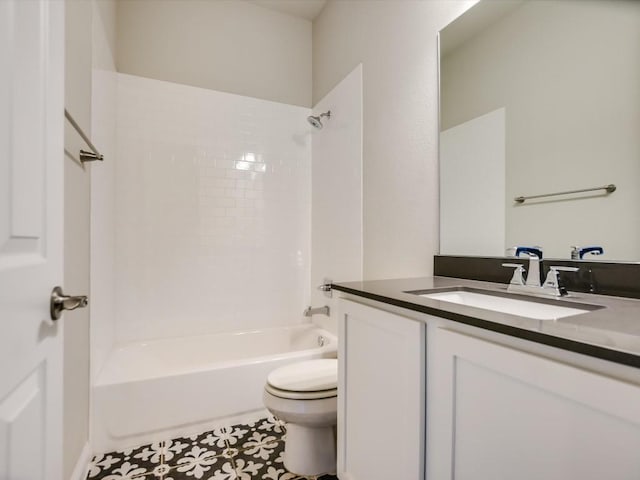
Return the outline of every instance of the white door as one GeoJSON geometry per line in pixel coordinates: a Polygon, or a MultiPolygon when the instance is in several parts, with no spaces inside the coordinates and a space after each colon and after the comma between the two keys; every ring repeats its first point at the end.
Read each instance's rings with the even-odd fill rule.
{"type": "Polygon", "coordinates": [[[64,2],[45,0],[0,0],[0,480],[61,480],[62,449],[62,325],[51,321],[49,315],[49,296],[53,286],[60,285],[63,277],[63,133],[64,91],[63,82],[64,2]]]}

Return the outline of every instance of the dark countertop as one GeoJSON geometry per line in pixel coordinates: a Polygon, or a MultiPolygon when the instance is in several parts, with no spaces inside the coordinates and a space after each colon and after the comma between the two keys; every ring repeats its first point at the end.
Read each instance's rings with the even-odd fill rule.
{"type": "Polygon", "coordinates": [[[594,294],[569,292],[569,296],[558,299],[526,296],[527,300],[568,306],[572,303],[587,304],[596,308],[586,313],[554,320],[539,320],[432,299],[406,292],[423,290],[446,289],[457,287],[487,290],[502,296],[518,298],[519,294],[507,293],[507,285],[503,284],[445,277],[423,277],[417,278],[338,283],[332,284],[335,290],[423,313],[532,341],[635,367],[640,368],[640,300],[594,294]]]}

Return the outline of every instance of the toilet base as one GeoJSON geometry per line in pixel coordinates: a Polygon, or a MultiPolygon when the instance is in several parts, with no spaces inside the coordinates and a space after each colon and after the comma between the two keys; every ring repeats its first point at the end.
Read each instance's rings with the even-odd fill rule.
{"type": "Polygon", "coordinates": [[[286,427],[287,431],[283,458],[284,464],[288,471],[300,475],[311,476],[336,472],[336,444],[333,426],[319,427],[308,427],[287,423],[286,427]]]}

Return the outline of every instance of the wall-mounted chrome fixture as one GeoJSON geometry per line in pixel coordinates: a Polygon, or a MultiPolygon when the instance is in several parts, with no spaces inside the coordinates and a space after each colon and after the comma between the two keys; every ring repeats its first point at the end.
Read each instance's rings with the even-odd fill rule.
{"type": "Polygon", "coordinates": [[[328,279],[329,278],[324,278],[323,280],[323,284],[319,285],[317,288],[318,290],[323,292],[326,297],[331,298],[332,298],[332,280],[328,279]]]}
{"type": "Polygon", "coordinates": [[[589,192],[601,190],[605,190],[607,194],[614,192],[617,188],[615,184],[609,184],[604,186],[584,189],[575,190],[559,192],[537,195],[527,196],[523,196],[515,197],[514,201],[521,204],[525,202],[526,200],[542,198],[555,196],[566,195],[589,192]]]}
{"type": "Polygon", "coordinates": [[[330,308],[331,307],[327,306],[312,308],[310,305],[304,312],[304,316],[306,317],[310,317],[313,315],[318,314],[322,314],[328,316],[330,316],[330,308]]]}
{"type": "Polygon", "coordinates": [[[97,154],[93,152],[89,152],[81,149],[79,153],[79,158],[82,163],[86,162],[95,161],[103,161],[104,159],[103,155],[101,154],[97,154]]]}
{"type": "Polygon", "coordinates": [[[331,112],[330,110],[324,113],[323,113],[318,116],[308,116],[307,119],[310,124],[314,127],[320,129],[324,128],[323,127],[322,120],[321,122],[322,117],[327,117],[327,119],[331,119],[331,112]]]}
{"type": "Polygon", "coordinates": [[[88,151],[81,149],[79,153],[79,159],[81,163],[93,161],[103,161],[104,157],[97,149],[68,111],[65,109],[64,111],[65,117],[81,137],[87,145],[92,151],[88,151]]]}

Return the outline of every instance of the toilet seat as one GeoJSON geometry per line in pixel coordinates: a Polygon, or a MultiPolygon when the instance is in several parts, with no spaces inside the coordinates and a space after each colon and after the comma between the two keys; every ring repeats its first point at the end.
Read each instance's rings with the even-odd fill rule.
{"type": "Polygon", "coordinates": [[[337,359],[316,359],[296,363],[279,368],[269,373],[265,390],[275,396],[288,399],[307,400],[330,398],[337,395],[337,359]]]}
{"type": "Polygon", "coordinates": [[[337,388],[325,390],[306,392],[298,392],[278,389],[266,383],[265,387],[265,391],[274,396],[285,399],[296,400],[314,400],[330,398],[337,396],[337,388]]]}

